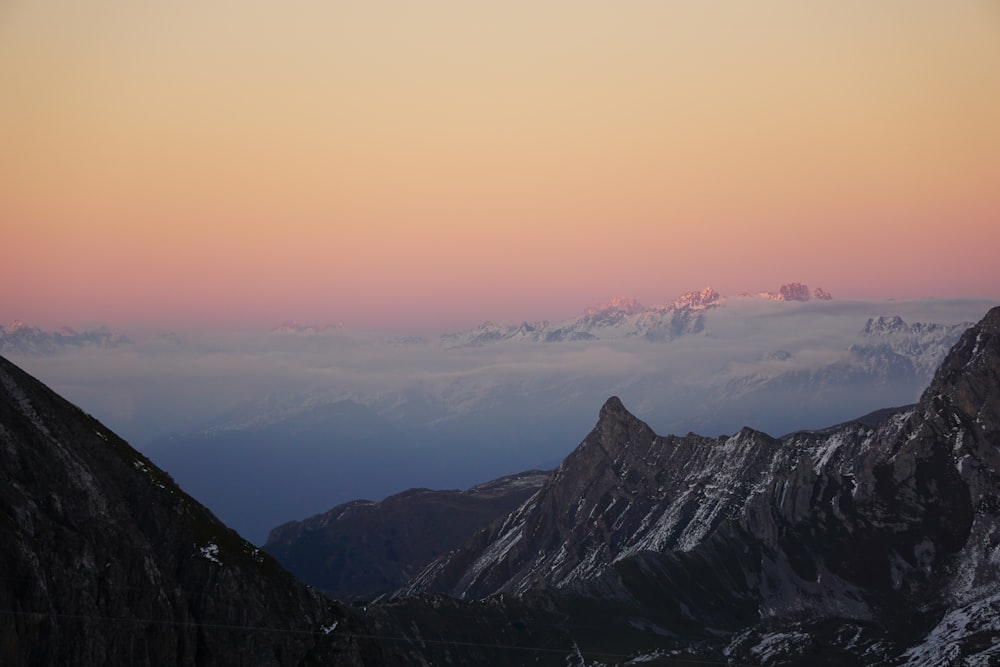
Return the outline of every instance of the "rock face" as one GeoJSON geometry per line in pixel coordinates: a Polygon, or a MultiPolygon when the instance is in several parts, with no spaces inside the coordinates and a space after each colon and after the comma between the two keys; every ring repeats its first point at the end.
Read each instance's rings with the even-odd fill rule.
{"type": "Polygon", "coordinates": [[[810,297],[810,292],[808,286],[802,283],[794,282],[781,285],[777,297],[779,300],[790,301],[808,301],[810,297]]]}
{"type": "Polygon", "coordinates": [[[415,489],[391,496],[380,502],[360,500],[348,502],[304,521],[287,523],[272,530],[263,548],[303,581],[334,597],[367,597],[399,587],[436,557],[460,546],[477,531],[512,510],[537,491],[548,476],[548,472],[529,471],[505,477],[461,491],[443,491],[415,489]]]}
{"type": "Polygon", "coordinates": [[[872,420],[776,438],[746,429],[729,438],[658,436],[613,397],[603,407],[596,427],[530,500],[464,546],[434,562],[402,592],[442,591],[468,600],[501,593],[529,596],[545,593],[615,604],[623,626],[647,626],[667,638],[651,645],[746,662],[808,662],[821,656],[838,664],[868,664],[881,661],[940,664],[963,657],[985,663],[1000,658],[1000,647],[992,640],[1000,631],[1000,310],[996,308],[958,340],[916,406],[872,420]]]}
{"type": "Polygon", "coordinates": [[[470,605],[438,597],[425,597],[355,610],[330,600],[290,576],[270,556],[246,542],[178,488],[166,474],[98,422],[0,356],[0,560],[0,664],[7,665],[323,665],[532,664],[561,665],[572,650],[572,640],[559,624],[563,621],[544,608],[515,601],[470,605]]]}
{"type": "Polygon", "coordinates": [[[329,632],[336,624],[342,633],[358,625],[346,611],[295,581],[267,556],[228,529],[145,458],[97,422],[0,357],[0,509],[4,535],[0,545],[0,607],[6,616],[0,627],[0,662],[7,665],[32,664],[88,665],[119,664],[246,664],[279,665],[328,660],[350,665],[385,657],[376,646],[364,647],[350,637],[329,632]]]}

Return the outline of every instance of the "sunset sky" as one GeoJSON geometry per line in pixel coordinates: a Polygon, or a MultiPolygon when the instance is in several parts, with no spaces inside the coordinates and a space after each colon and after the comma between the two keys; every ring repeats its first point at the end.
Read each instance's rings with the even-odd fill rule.
{"type": "Polygon", "coordinates": [[[290,318],[319,325],[448,329],[494,320],[567,317],[619,293],[653,304],[709,284],[724,293],[770,290],[795,279],[848,298],[1000,297],[1000,4],[993,0],[526,1],[314,2],[4,0],[0,5],[0,324],[17,318],[43,326],[96,323],[174,328],[265,328],[290,318]]]}

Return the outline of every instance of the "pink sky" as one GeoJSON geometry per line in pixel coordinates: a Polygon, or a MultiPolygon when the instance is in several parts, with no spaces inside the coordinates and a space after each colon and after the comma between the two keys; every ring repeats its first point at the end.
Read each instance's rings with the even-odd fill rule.
{"type": "Polygon", "coordinates": [[[724,293],[770,290],[795,279],[845,298],[1000,297],[1000,9],[987,0],[862,2],[582,3],[554,0],[530,3],[387,2],[371,7],[346,3],[233,5],[219,0],[141,5],[115,0],[94,8],[63,0],[6,3],[0,14],[0,259],[0,322],[18,318],[44,326],[101,322],[171,328],[262,328],[290,318],[318,324],[449,329],[482,321],[566,317],[619,293],[653,304],[709,284],[724,293]]]}

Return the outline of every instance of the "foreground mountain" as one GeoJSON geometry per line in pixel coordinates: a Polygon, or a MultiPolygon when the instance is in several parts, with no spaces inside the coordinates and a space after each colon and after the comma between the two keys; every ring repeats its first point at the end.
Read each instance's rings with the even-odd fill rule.
{"type": "Polygon", "coordinates": [[[859,421],[820,431],[794,433],[779,439],[746,428],[732,437],[658,436],[613,397],[603,406],[597,426],[530,500],[459,549],[438,559],[399,593],[439,591],[473,600],[499,594],[573,600],[574,613],[593,619],[595,605],[608,624],[604,640],[642,628],[660,639],[645,639],[651,656],[676,654],[751,663],[904,664],[988,664],[1000,658],[1000,462],[1000,307],[960,337],[915,407],[884,415],[874,426],[859,421]]]}
{"type": "Polygon", "coordinates": [[[290,522],[272,530],[263,548],[303,581],[334,597],[369,597],[398,588],[436,557],[461,545],[477,531],[515,508],[537,491],[548,476],[548,472],[528,471],[475,486],[465,491],[440,491],[425,489],[412,489],[377,502],[362,500],[352,501],[300,522],[290,522]]]}
{"type": "Polygon", "coordinates": [[[267,556],[232,532],[173,484],[172,480],[103,426],[0,357],[0,506],[3,512],[4,538],[0,546],[0,606],[7,618],[0,626],[0,663],[86,665],[97,664],[294,664],[321,656],[334,657],[345,664],[362,664],[364,651],[357,643],[326,631],[353,625],[344,611],[298,583],[267,556]]]}
{"type": "Polygon", "coordinates": [[[282,570],[272,558],[238,536],[177,487],[169,477],[105,427],[0,356],[0,520],[4,526],[0,550],[0,665],[321,665],[520,664],[525,660],[560,666],[572,650],[572,640],[548,611],[518,603],[469,606],[443,599],[425,598],[355,610],[326,599],[282,570]]]}

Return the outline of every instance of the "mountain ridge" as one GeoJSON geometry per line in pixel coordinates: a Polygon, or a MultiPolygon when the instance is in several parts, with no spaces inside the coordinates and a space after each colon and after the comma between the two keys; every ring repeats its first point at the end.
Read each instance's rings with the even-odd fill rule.
{"type": "Polygon", "coordinates": [[[1000,547],[1000,308],[995,308],[958,340],[915,406],[889,415],[874,427],[858,421],[819,431],[797,432],[777,439],[747,428],[730,437],[658,436],[614,397],[603,406],[596,426],[532,499],[453,552],[432,563],[397,595],[436,590],[470,600],[503,593],[528,597],[546,592],[618,600],[623,616],[668,628],[684,627],[706,640],[722,631],[725,654],[734,658],[766,655],[801,660],[818,645],[860,664],[883,660],[916,663],[944,655],[983,660],[1000,657],[1000,646],[981,642],[1000,628],[997,557],[1000,547]]]}
{"type": "Polygon", "coordinates": [[[483,526],[514,508],[536,492],[549,473],[540,471],[527,471],[506,476],[463,490],[408,489],[379,501],[353,500],[301,521],[292,521],[272,529],[262,549],[276,558],[296,576],[332,597],[349,598],[359,596],[369,599],[402,585],[439,554],[459,546],[483,526]]]}

